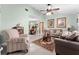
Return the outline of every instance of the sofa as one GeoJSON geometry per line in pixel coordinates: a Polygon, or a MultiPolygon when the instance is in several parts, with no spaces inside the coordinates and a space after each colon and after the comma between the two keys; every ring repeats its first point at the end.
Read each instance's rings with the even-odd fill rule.
{"type": "Polygon", "coordinates": [[[7,52],[5,53],[9,53],[17,51],[22,51],[27,52],[28,50],[28,44],[29,44],[26,36],[25,38],[23,35],[23,37],[19,35],[18,31],[15,29],[8,29],[10,30],[5,30],[1,31],[0,35],[1,34],[4,38],[5,40],[5,44],[7,48],[7,52]]]}
{"type": "Polygon", "coordinates": [[[53,39],[55,40],[55,46],[56,54],[59,55],[79,55],[79,42],[75,41],[66,40],[64,39],[57,38],[53,39]]]}

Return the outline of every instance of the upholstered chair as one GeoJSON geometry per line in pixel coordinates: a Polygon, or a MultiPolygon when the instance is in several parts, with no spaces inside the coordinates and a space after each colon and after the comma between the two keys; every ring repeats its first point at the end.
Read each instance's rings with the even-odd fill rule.
{"type": "Polygon", "coordinates": [[[19,35],[18,31],[15,29],[8,29],[10,30],[5,30],[1,32],[1,33],[5,39],[6,40],[7,52],[8,53],[18,51],[26,51],[24,52],[28,51],[28,46],[29,48],[28,44],[29,44],[26,36],[23,36],[23,37],[19,35]]]}

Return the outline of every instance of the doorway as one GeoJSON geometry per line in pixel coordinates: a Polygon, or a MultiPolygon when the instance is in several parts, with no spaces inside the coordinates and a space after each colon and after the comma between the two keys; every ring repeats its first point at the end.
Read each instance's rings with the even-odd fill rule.
{"type": "Polygon", "coordinates": [[[39,25],[39,32],[40,34],[44,33],[44,22],[40,22],[39,25]]]}
{"type": "Polygon", "coordinates": [[[29,21],[29,34],[33,35],[38,34],[42,34],[44,31],[44,22],[34,21],[29,21]]]}

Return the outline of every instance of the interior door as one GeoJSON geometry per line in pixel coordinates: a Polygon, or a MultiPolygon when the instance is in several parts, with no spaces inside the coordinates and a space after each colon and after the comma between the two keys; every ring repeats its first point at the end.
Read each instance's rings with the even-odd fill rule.
{"type": "Polygon", "coordinates": [[[44,22],[40,22],[39,25],[39,32],[41,35],[44,31],[44,22]]]}

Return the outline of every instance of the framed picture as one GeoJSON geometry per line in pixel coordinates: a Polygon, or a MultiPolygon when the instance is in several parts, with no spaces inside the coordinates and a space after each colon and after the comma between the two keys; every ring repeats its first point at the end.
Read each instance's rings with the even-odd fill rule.
{"type": "Polygon", "coordinates": [[[63,18],[57,18],[57,28],[66,28],[66,17],[61,17],[63,18]]]}
{"type": "Polygon", "coordinates": [[[38,23],[35,21],[29,21],[29,34],[33,34],[32,35],[37,33],[38,29],[38,23]]]}
{"type": "Polygon", "coordinates": [[[48,28],[54,28],[54,19],[49,19],[48,22],[48,28]]]}

